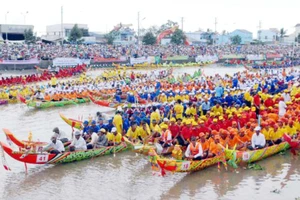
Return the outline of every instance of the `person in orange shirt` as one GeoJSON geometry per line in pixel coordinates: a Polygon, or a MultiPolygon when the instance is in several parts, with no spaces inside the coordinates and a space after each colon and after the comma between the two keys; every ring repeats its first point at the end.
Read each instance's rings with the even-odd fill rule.
{"type": "Polygon", "coordinates": [[[230,132],[228,146],[229,149],[233,149],[236,148],[238,150],[244,147],[243,142],[239,140],[239,138],[237,136],[237,132],[235,130],[231,130],[230,132]]]}
{"type": "Polygon", "coordinates": [[[202,131],[199,135],[199,139],[200,137],[199,142],[201,143],[203,151],[203,159],[207,158],[210,144],[208,140],[207,141],[206,136],[202,131]]]}
{"type": "Polygon", "coordinates": [[[220,137],[220,144],[225,147],[228,145],[228,140],[229,142],[228,135],[228,131],[224,130],[220,130],[220,135],[219,133],[220,137]]]}
{"type": "Polygon", "coordinates": [[[69,97],[70,99],[75,100],[77,97],[75,92],[71,92],[70,96],[69,97]]]}
{"type": "Polygon", "coordinates": [[[220,145],[220,137],[219,135],[215,135],[213,140],[210,143],[209,151],[208,156],[208,158],[218,156],[222,150],[221,149],[222,147],[220,145]]]}
{"type": "Polygon", "coordinates": [[[47,93],[45,93],[44,100],[47,101],[51,101],[51,98],[49,94],[47,93]]]}
{"type": "Polygon", "coordinates": [[[60,101],[60,95],[59,94],[55,92],[52,97],[52,101],[60,101]]]}

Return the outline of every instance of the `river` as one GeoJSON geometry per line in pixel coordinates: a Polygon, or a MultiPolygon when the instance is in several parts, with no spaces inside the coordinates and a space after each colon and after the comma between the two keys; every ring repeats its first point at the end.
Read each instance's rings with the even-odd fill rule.
{"type": "MultiPolygon", "coordinates": [[[[28,175],[23,164],[12,159],[7,154],[5,157],[12,171],[6,171],[0,165],[0,200],[21,200],[25,199],[36,200],[49,198],[58,200],[67,199],[77,200],[82,199],[155,199],[240,199],[253,199],[257,198],[264,199],[294,199],[300,197],[299,185],[300,181],[300,161],[292,156],[288,152],[284,155],[277,155],[259,162],[259,164],[266,169],[259,171],[247,170],[241,167],[236,170],[230,169],[226,171],[222,166],[220,173],[216,166],[190,174],[168,174],[165,178],[153,173],[146,157],[129,151],[117,154],[116,157],[111,156],[101,157],[75,163],[53,166],[40,166],[28,165],[28,175]]],[[[0,128],[9,128],[19,139],[27,139],[30,130],[34,140],[48,141],[53,133],[52,129],[57,126],[71,135],[71,128],[60,119],[59,113],[75,118],[83,116],[87,118],[90,114],[94,116],[97,111],[111,113],[111,109],[100,107],[91,103],[82,105],[34,111],[21,104],[0,106],[0,128]]],[[[231,73],[245,69],[241,68],[212,67],[204,68],[205,73],[209,75],[231,73]]],[[[174,73],[193,72],[197,68],[177,68],[174,73]]],[[[6,142],[4,134],[0,134],[0,140],[6,142]]]]}

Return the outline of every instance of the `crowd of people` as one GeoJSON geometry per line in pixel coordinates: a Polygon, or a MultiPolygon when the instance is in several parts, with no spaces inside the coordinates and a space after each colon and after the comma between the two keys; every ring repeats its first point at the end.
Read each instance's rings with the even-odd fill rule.
{"type": "Polygon", "coordinates": [[[0,44],[0,60],[27,60],[31,58],[37,58],[43,60],[52,60],[58,57],[74,57],[82,59],[105,58],[111,58],[151,56],[159,56],[163,57],[178,56],[184,56],[195,57],[199,55],[217,55],[220,57],[231,54],[246,55],[252,54],[250,55],[266,54],[270,53],[275,54],[281,54],[285,57],[293,57],[300,58],[300,47],[294,47],[290,45],[244,45],[240,46],[234,45],[221,45],[199,46],[169,45],[102,45],[98,44],[86,45],[76,45],[66,44],[62,45],[46,44],[40,43],[42,44],[33,44],[29,45],[25,44],[0,44]]]}
{"type": "MultiPolygon", "coordinates": [[[[95,119],[84,121],[82,131],[75,132],[76,139],[72,140],[72,150],[84,150],[122,143],[122,136],[126,136],[130,141],[146,143],[157,139],[162,148],[178,144],[186,147],[185,157],[195,160],[203,159],[219,155],[221,146],[239,150],[254,150],[281,143],[283,134],[288,134],[295,139],[300,139],[300,108],[299,71],[281,72],[276,75],[268,74],[258,74],[238,73],[231,77],[227,75],[223,77],[219,76],[207,77],[201,82],[190,81],[174,84],[162,81],[156,81],[156,96],[152,99],[155,103],[147,105],[126,105],[118,108],[114,117],[105,124],[101,115],[97,115],[95,119]],[[239,88],[248,79],[248,84],[243,89],[239,88]]],[[[146,86],[139,86],[135,89],[140,89],[139,94],[148,93],[146,86]]]]}

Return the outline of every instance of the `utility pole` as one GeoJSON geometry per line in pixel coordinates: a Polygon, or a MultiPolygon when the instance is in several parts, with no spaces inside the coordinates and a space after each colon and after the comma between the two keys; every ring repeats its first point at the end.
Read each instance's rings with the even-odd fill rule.
{"type": "Polygon", "coordinates": [[[214,21],[215,29],[215,34],[213,34],[213,44],[215,44],[216,40],[215,42],[216,37],[215,39],[217,32],[217,18],[215,18],[215,23],[214,21]]]}
{"type": "Polygon", "coordinates": [[[5,19],[6,29],[6,45],[8,42],[8,29],[7,20],[7,16],[9,13],[9,11],[7,11],[5,15],[5,19]]]}
{"type": "Polygon", "coordinates": [[[139,42],[140,38],[140,12],[138,12],[138,39],[137,40],[139,46],[140,42],[140,40],[139,42]]]}
{"type": "Polygon", "coordinates": [[[62,35],[61,45],[63,45],[64,37],[63,24],[63,6],[61,6],[61,37],[62,35]]]}
{"type": "Polygon", "coordinates": [[[183,30],[184,16],[183,18],[182,16],[181,21],[181,28],[183,32],[183,30]]]}
{"type": "Polygon", "coordinates": [[[259,30],[259,36],[258,40],[261,41],[261,31],[262,25],[262,21],[260,19],[258,28],[259,30]]]}

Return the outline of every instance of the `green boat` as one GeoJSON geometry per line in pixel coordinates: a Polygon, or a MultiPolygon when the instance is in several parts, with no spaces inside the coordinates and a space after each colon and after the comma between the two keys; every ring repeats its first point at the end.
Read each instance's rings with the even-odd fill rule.
{"type": "Polygon", "coordinates": [[[43,109],[53,107],[61,107],[69,105],[75,105],[90,102],[90,99],[88,98],[84,98],[80,99],[71,100],[53,101],[26,101],[26,104],[28,107],[32,107],[38,109],[43,109]]]}

